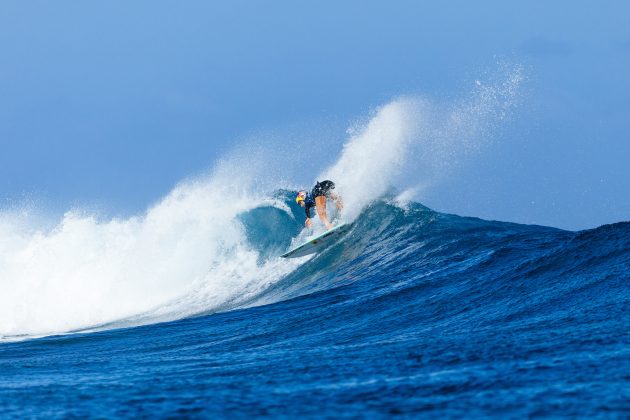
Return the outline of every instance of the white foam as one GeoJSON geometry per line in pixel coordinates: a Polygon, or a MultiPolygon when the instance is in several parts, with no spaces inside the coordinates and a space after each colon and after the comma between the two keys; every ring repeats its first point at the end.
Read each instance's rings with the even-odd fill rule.
{"type": "Polygon", "coordinates": [[[418,112],[424,105],[419,99],[403,98],[394,101],[380,108],[366,126],[357,134],[352,136],[345,145],[338,161],[319,176],[319,180],[328,179],[334,180],[344,201],[346,218],[353,219],[360,213],[363,207],[382,195],[391,187],[394,177],[398,175],[406,162],[409,145],[417,135],[422,122],[419,118],[422,114],[418,112]]]}
{"type": "Polygon", "coordinates": [[[268,264],[262,267],[256,265],[258,254],[248,247],[242,227],[234,216],[258,205],[247,189],[252,182],[236,164],[220,164],[212,176],[183,183],[141,216],[103,221],[76,211],[69,211],[52,230],[38,230],[28,225],[28,221],[5,215],[0,217],[0,335],[47,334],[86,328],[146,313],[155,313],[162,321],[209,310],[237,297],[243,297],[294,268],[291,264],[268,264]]]}

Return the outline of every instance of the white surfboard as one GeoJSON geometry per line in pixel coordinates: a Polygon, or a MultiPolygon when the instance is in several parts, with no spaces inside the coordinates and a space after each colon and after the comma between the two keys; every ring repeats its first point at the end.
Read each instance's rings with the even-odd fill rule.
{"type": "Polygon", "coordinates": [[[347,232],[350,226],[349,224],[342,223],[323,233],[313,238],[299,246],[282,255],[283,258],[295,258],[304,256],[321,251],[327,246],[331,244],[335,241],[342,235],[347,232]]]}

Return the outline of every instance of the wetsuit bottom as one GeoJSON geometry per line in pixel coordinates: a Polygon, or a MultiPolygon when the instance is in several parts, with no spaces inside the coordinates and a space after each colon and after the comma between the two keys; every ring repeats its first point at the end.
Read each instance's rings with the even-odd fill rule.
{"type": "Polygon", "coordinates": [[[326,180],[321,182],[317,182],[311,193],[314,198],[317,197],[322,196],[329,197],[330,193],[335,187],[335,183],[329,180],[326,180]]]}

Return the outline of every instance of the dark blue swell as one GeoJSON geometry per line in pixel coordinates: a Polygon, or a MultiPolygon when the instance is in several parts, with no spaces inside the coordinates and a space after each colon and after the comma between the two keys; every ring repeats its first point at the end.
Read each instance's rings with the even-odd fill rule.
{"type": "MultiPolygon", "coordinates": [[[[251,416],[387,416],[392,414],[459,417],[586,416],[624,417],[630,415],[630,222],[575,233],[549,228],[487,221],[437,213],[415,203],[407,211],[380,201],[367,208],[344,239],[307,262],[250,302],[250,307],[157,325],[0,344],[0,416],[76,417],[251,416]]],[[[284,250],[303,222],[298,208],[292,218],[269,206],[240,216],[249,230],[250,245],[261,252],[260,264],[284,250]]]]}

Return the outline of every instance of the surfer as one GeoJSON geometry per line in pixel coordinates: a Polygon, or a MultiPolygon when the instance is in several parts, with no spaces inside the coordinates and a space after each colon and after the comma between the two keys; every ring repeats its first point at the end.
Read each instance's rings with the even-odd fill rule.
{"type": "Polygon", "coordinates": [[[315,207],[320,220],[324,223],[327,229],[331,229],[333,226],[329,221],[326,213],[327,199],[329,198],[333,200],[338,210],[342,210],[343,206],[343,203],[340,196],[332,191],[335,187],[334,181],[326,180],[316,184],[310,194],[306,191],[299,191],[296,198],[296,202],[305,209],[306,215],[306,219],[305,223],[306,227],[311,228],[311,208],[315,207]]]}

